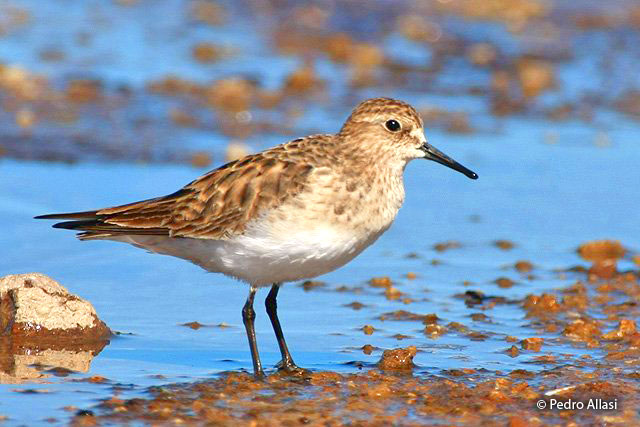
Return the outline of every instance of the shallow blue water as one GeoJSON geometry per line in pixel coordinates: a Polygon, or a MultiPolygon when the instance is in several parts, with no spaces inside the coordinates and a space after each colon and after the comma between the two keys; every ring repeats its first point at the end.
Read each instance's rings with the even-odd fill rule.
{"type": "MultiPolygon", "coordinates": [[[[446,369],[483,367],[492,371],[545,368],[529,364],[535,354],[511,358],[502,352],[511,345],[503,340],[507,334],[522,338],[538,335],[517,305],[499,305],[486,312],[493,323],[475,323],[468,316],[476,311],[454,296],[470,289],[514,299],[570,284],[575,278],[559,279],[553,270],[581,263],[573,250],[582,242],[601,238],[620,239],[630,250],[640,250],[638,192],[640,155],[638,123],[605,108],[596,110],[592,122],[574,121],[552,122],[527,116],[497,120],[488,114],[485,100],[467,95],[450,96],[437,92],[368,88],[357,96],[394,95],[415,104],[468,112],[479,133],[455,136],[438,129],[426,129],[429,142],[481,175],[476,182],[432,162],[415,161],[405,170],[406,201],[393,227],[370,248],[344,268],[319,278],[328,285],[306,292],[297,284],[286,284],[279,296],[279,314],[296,363],[315,370],[356,371],[357,363],[374,364],[384,349],[415,344],[421,351],[415,358],[419,373],[437,374],[446,369]],[[402,309],[421,314],[437,313],[443,325],[454,320],[490,336],[483,342],[452,332],[433,340],[423,335],[421,322],[379,321],[380,314],[402,309]],[[410,304],[386,300],[379,289],[366,284],[374,276],[391,276],[396,287],[415,300],[410,304]],[[524,258],[534,263],[537,280],[528,281],[507,266],[524,258]],[[433,244],[449,240],[460,241],[462,248],[436,253],[433,244]],[[519,282],[510,289],[500,289],[492,282],[503,275],[519,282]],[[497,239],[509,239],[517,245],[510,251],[499,250],[490,243],[497,239]],[[367,343],[379,348],[368,356],[359,349],[367,343]],[[360,329],[368,323],[377,329],[370,337],[360,329]],[[359,311],[345,306],[355,300],[366,305],[359,311]],[[406,272],[416,272],[416,280],[405,279],[406,272]],[[340,285],[358,290],[336,292],[340,285]],[[397,341],[395,334],[411,336],[397,341]]],[[[112,394],[116,385],[124,386],[124,396],[139,393],[148,385],[205,378],[225,370],[250,369],[251,363],[240,313],[247,291],[246,286],[224,276],[207,273],[181,260],[146,253],[138,249],[114,242],[79,242],[71,232],[50,229],[51,222],[32,220],[33,215],[98,208],[170,193],[206,171],[186,166],[88,163],[73,165],[15,161],[0,159],[0,220],[6,232],[0,234],[0,275],[38,271],[47,274],[94,305],[103,321],[120,333],[93,361],[89,372],[50,378],[43,384],[0,385],[0,415],[10,416],[9,424],[37,424],[49,416],[65,421],[71,413],[60,408],[71,404],[83,409],[112,394]],[[94,375],[107,377],[109,384],[70,381],[94,375]],[[15,393],[15,389],[48,389],[50,393],[34,394],[15,393]],[[193,320],[210,326],[195,330],[180,325],[193,320]]],[[[92,2],[70,2],[61,15],[59,2],[50,1],[33,8],[33,20],[53,19],[55,33],[38,23],[0,40],[0,61],[15,63],[58,80],[79,72],[137,87],[170,73],[205,81],[234,73],[251,73],[266,87],[276,87],[301,61],[274,53],[264,34],[244,21],[218,28],[196,25],[182,38],[166,38],[183,30],[185,16],[176,14],[180,2],[162,1],[157,9],[116,8],[92,2]],[[187,55],[193,41],[201,38],[232,44],[241,53],[217,65],[196,65],[187,55]],[[73,55],[63,63],[44,63],[36,53],[53,41],[73,55]],[[84,29],[94,34],[89,46],[79,48],[73,36],[84,29]]],[[[601,83],[589,67],[596,61],[581,48],[575,61],[559,67],[560,94],[567,95],[601,83]]],[[[305,114],[305,128],[337,131],[352,105],[336,108],[313,106],[305,114]]],[[[279,360],[278,349],[262,305],[264,290],[258,297],[257,335],[264,364],[270,368],[279,360]]],[[[185,146],[221,153],[225,140],[213,133],[180,129],[185,146]]],[[[317,61],[317,73],[330,81],[331,92],[344,90],[345,69],[327,61],[317,61]]],[[[394,35],[390,35],[384,45],[389,51],[417,48],[407,62],[427,60],[430,53],[394,35]]],[[[251,139],[256,150],[282,141],[285,137],[259,134],[251,139]]],[[[435,90],[461,83],[455,67],[435,83],[435,90]]],[[[581,354],[581,349],[550,343],[542,352],[581,354]]],[[[507,49],[518,49],[500,29],[492,29],[486,37],[501,39],[507,49]]],[[[463,80],[464,85],[488,80],[488,73],[472,71],[463,80]]]]}
{"type": "MultiPolygon", "coordinates": [[[[475,182],[431,162],[414,162],[406,170],[407,199],[393,227],[372,247],[344,268],[320,278],[328,283],[327,290],[304,291],[294,283],[285,286],[278,301],[287,339],[298,363],[312,369],[353,370],[352,361],[374,363],[380,356],[379,350],[367,357],[358,348],[367,343],[383,349],[414,344],[423,350],[414,360],[421,370],[436,373],[444,369],[482,366],[489,370],[538,369],[527,365],[528,356],[512,359],[501,352],[508,347],[504,335],[535,336],[518,306],[500,306],[488,312],[493,323],[476,325],[467,316],[474,311],[452,296],[468,289],[461,282],[471,280],[472,289],[516,299],[568,283],[555,279],[550,270],[580,263],[573,250],[579,243],[596,238],[615,238],[632,248],[640,248],[639,237],[631,232],[638,221],[636,213],[639,154],[622,129],[611,147],[602,148],[592,145],[544,144],[542,127],[528,121],[507,123],[503,134],[459,139],[433,133],[430,140],[481,174],[475,182]],[[419,323],[376,320],[380,314],[401,308],[418,313],[437,313],[444,323],[455,320],[473,329],[496,334],[485,341],[475,342],[454,333],[432,340],[424,337],[419,323]],[[380,297],[380,290],[365,285],[370,277],[388,275],[417,302],[407,305],[380,297]],[[501,267],[525,258],[534,262],[541,280],[527,281],[501,267]],[[431,245],[444,240],[459,240],[464,247],[441,253],[433,252],[431,245]],[[500,276],[509,276],[521,283],[509,289],[498,289],[491,281],[500,276]],[[518,244],[512,251],[501,251],[489,243],[503,237],[518,244]],[[361,293],[341,293],[330,290],[340,285],[364,287],[361,293]],[[369,323],[379,330],[367,337],[358,328],[369,323]],[[342,306],[357,300],[367,307],[357,311],[342,306]],[[414,337],[401,341],[392,338],[397,332],[414,337]],[[409,270],[418,274],[417,280],[402,279],[409,270]],[[433,257],[442,261],[441,265],[431,266],[433,257]],[[411,252],[419,254],[417,259],[405,258],[411,252]]],[[[88,164],[69,166],[7,161],[0,162],[1,219],[9,232],[0,236],[0,246],[9,249],[0,260],[0,274],[40,271],[57,279],[71,291],[91,301],[102,318],[113,330],[133,334],[115,338],[93,362],[90,375],[101,375],[117,383],[135,384],[134,391],[149,383],[202,378],[223,370],[250,369],[250,361],[240,315],[247,287],[221,275],[209,274],[183,261],[154,255],[114,242],[78,242],[71,232],[50,229],[50,223],[31,220],[32,216],[48,212],[89,209],[169,193],[203,171],[185,167],[88,164]],[[194,320],[208,325],[229,324],[230,328],[206,327],[195,331],[179,325],[194,320]],[[159,381],[148,378],[156,373],[168,377],[159,381]]],[[[53,408],[65,402],[89,402],[110,389],[53,379],[47,387],[56,393],[29,396],[53,408]]],[[[257,326],[260,347],[266,367],[278,361],[277,345],[259,302],[257,326]]],[[[0,412],[22,417],[7,401],[0,406],[0,412]]],[[[580,349],[550,347],[548,351],[580,354],[580,349]]],[[[28,385],[0,386],[4,390],[35,387],[28,385]]]]}

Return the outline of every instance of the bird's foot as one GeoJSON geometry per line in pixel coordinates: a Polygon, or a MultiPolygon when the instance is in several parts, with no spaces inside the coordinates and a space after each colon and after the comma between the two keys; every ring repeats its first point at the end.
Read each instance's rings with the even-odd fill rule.
{"type": "Polygon", "coordinates": [[[276,369],[281,373],[290,376],[303,377],[307,377],[311,376],[311,371],[297,366],[292,360],[286,361],[282,360],[276,364],[276,369]]]}

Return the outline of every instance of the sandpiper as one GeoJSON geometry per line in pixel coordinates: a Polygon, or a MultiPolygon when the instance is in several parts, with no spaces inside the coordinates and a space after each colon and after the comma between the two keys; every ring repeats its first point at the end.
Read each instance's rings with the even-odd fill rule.
{"type": "Polygon", "coordinates": [[[82,212],[42,215],[38,219],[64,219],[52,227],[82,231],[77,236],[82,240],[104,239],[125,242],[152,252],[174,256],[190,261],[211,272],[220,272],[248,283],[251,287],[242,314],[250,348],[255,376],[263,377],[264,373],[258,353],[254,324],[254,297],[258,287],[271,286],[265,305],[277,339],[282,357],[278,369],[296,373],[305,371],[296,366],[287,347],[277,315],[276,299],[281,283],[312,278],[343,266],[376,240],[392,223],[404,199],[403,172],[410,159],[424,158],[440,163],[476,180],[477,175],[427,143],[423,129],[423,122],[416,110],[406,103],[388,98],[377,98],[364,101],[356,107],[337,134],[319,134],[297,139],[229,163],[205,174],[173,194],[114,207],[82,212]]]}

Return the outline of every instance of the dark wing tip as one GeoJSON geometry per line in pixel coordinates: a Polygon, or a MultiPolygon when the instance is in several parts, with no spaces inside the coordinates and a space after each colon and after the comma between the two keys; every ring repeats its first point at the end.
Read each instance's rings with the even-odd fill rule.
{"type": "Polygon", "coordinates": [[[96,219],[98,211],[86,211],[82,212],[65,213],[53,214],[48,214],[35,216],[34,219],[96,219]]]}
{"type": "Polygon", "coordinates": [[[157,227],[153,228],[123,227],[113,224],[106,223],[100,218],[95,219],[73,220],[60,222],[53,225],[53,228],[83,231],[77,236],[82,239],[86,239],[98,236],[112,236],[125,234],[146,235],[167,235],[169,234],[167,229],[157,227]]]}
{"type": "Polygon", "coordinates": [[[57,223],[52,226],[53,228],[66,229],[74,230],[78,229],[82,229],[88,226],[95,226],[98,222],[94,220],[87,220],[85,221],[69,221],[61,222],[57,223]]]}
{"type": "Polygon", "coordinates": [[[56,219],[58,218],[58,214],[44,214],[46,215],[42,215],[34,216],[33,219],[56,219]]]}
{"type": "Polygon", "coordinates": [[[62,213],[58,214],[48,214],[36,216],[33,219],[48,219],[67,220],[65,221],[56,223],[51,227],[62,229],[81,230],[87,227],[93,227],[100,224],[102,217],[97,215],[97,211],[87,211],[85,212],[62,213]]]}

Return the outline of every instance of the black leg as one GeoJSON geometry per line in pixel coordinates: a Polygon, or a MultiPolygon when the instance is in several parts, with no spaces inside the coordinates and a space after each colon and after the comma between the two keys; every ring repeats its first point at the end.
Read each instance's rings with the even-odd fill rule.
{"type": "Polygon", "coordinates": [[[305,370],[295,365],[288,349],[277,314],[277,296],[280,284],[273,284],[271,289],[265,301],[266,310],[272,324],[278,343],[282,357],[281,361],[278,365],[279,369],[289,372],[300,373],[304,373],[305,370]]]}
{"type": "Polygon", "coordinates": [[[262,367],[258,352],[255,332],[254,321],[256,316],[253,307],[253,303],[256,289],[252,286],[245,304],[242,310],[243,323],[244,323],[250,347],[254,370],[254,374],[256,378],[262,378],[265,376],[262,367]]]}

